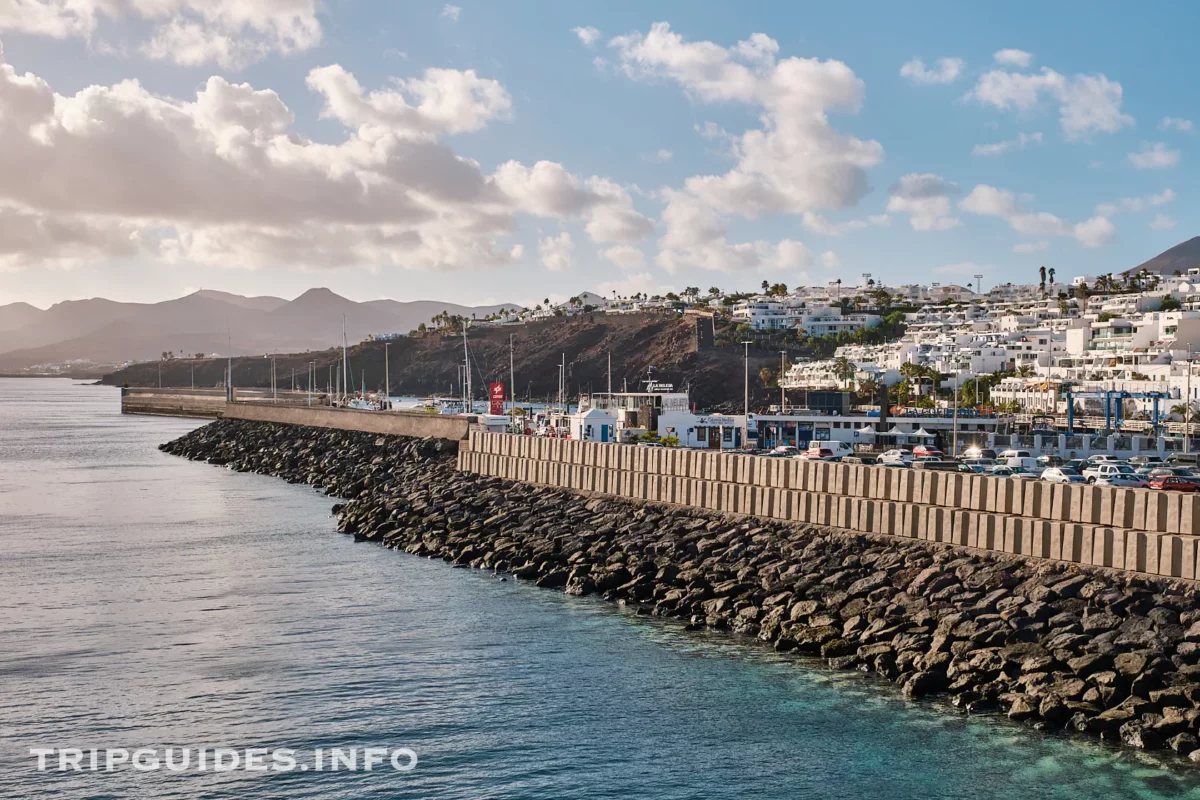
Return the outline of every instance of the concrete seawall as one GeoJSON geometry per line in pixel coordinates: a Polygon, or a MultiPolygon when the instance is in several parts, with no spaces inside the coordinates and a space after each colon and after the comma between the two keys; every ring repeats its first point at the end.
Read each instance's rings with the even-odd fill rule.
{"type": "Polygon", "coordinates": [[[225,412],[226,401],[224,390],[198,390],[183,392],[167,390],[149,390],[124,388],[121,397],[121,412],[126,414],[191,417],[196,418],[220,418],[225,412]]]}
{"type": "Polygon", "coordinates": [[[469,422],[463,417],[423,413],[362,411],[352,409],[304,407],[252,403],[230,403],[224,413],[224,418],[326,428],[367,433],[423,438],[462,440],[467,437],[469,422]]]}
{"type": "Polygon", "coordinates": [[[848,530],[945,543],[1004,553],[1195,580],[1200,536],[1200,496],[1148,490],[1061,484],[974,475],[663,448],[652,448],[472,432],[459,455],[459,469],[479,474],[580,491],[802,523],[822,524],[848,530]]]}

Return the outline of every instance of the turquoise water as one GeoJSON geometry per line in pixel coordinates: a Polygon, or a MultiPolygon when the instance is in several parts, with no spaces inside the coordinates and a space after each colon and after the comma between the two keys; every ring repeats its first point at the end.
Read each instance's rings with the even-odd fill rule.
{"type": "Polygon", "coordinates": [[[116,391],[55,381],[0,380],[0,797],[369,798],[1117,798],[1200,797],[1200,772],[1168,768],[1090,742],[1027,731],[997,719],[967,719],[950,710],[901,701],[892,687],[855,674],[833,673],[721,637],[684,634],[678,626],[626,615],[612,606],[362,544],[334,534],[328,499],[308,488],[164,456],[154,447],[196,425],[187,421],[119,416],[116,391]],[[170,773],[164,772],[38,773],[29,747],[202,747],[411,747],[420,758],[413,772],[170,773]]]}

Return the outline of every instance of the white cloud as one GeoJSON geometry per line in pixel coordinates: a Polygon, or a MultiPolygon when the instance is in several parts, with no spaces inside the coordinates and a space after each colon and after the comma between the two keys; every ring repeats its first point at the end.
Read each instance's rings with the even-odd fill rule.
{"type": "Polygon", "coordinates": [[[586,228],[593,241],[611,243],[634,243],[653,231],[653,223],[634,209],[628,192],[617,184],[597,176],[584,180],[570,173],[557,162],[541,161],[529,167],[511,160],[499,166],[495,174],[495,185],[521,209],[535,215],[563,219],[581,215],[588,220],[586,228]]]}
{"type": "Polygon", "coordinates": [[[445,4],[441,13],[442,18],[447,18],[454,22],[458,21],[462,11],[462,8],[458,6],[450,4],[445,4]]]}
{"type": "Polygon", "coordinates": [[[1106,216],[1098,215],[1080,223],[1073,224],[1047,212],[1031,212],[1022,208],[1016,195],[1012,192],[981,184],[976,186],[960,203],[960,208],[971,213],[1002,218],[1018,233],[1025,236],[1041,238],[1052,236],[1072,237],[1086,247],[1097,247],[1109,242],[1116,228],[1106,216]]]}
{"type": "Polygon", "coordinates": [[[667,163],[673,159],[674,154],[670,149],[661,148],[653,153],[644,155],[642,159],[654,163],[667,163]]]}
{"type": "Polygon", "coordinates": [[[1150,229],[1158,231],[1173,229],[1177,224],[1174,219],[1166,215],[1158,213],[1149,224],[1150,229]]]}
{"type": "Polygon", "coordinates": [[[957,58],[940,58],[936,63],[936,69],[929,69],[921,59],[914,59],[902,65],[900,72],[901,76],[916,84],[946,84],[954,82],[960,76],[965,65],[964,60],[957,58]]]}
{"type": "Polygon", "coordinates": [[[544,237],[539,240],[539,255],[542,263],[549,271],[562,271],[568,269],[571,265],[574,246],[570,233],[565,231],[557,236],[544,237]]]}
{"type": "Polygon", "coordinates": [[[1048,249],[1049,245],[1049,241],[1039,241],[1037,242],[1025,242],[1014,245],[1012,249],[1015,254],[1031,254],[1044,251],[1048,249]]]}
{"type": "MultiPolygon", "coordinates": [[[[777,59],[778,43],[759,32],[730,48],[708,41],[688,42],[660,21],[646,33],[636,32],[610,40],[624,74],[635,80],[665,79],[677,83],[695,103],[741,103],[759,110],[762,127],[718,138],[727,142],[736,165],[724,175],[699,175],[688,178],[682,189],[664,191],[666,232],[660,242],[659,264],[670,270],[689,264],[708,269],[756,268],[765,263],[779,264],[803,262],[803,247],[797,242],[728,244],[723,216],[753,218],[768,214],[802,214],[822,209],[854,207],[869,189],[865,170],[881,162],[884,151],[878,142],[861,140],[838,132],[829,122],[830,111],[858,111],[865,90],[862,82],[843,62],[795,57],[777,59]]],[[[702,131],[717,130],[707,124],[702,131]]]]}
{"type": "Polygon", "coordinates": [[[1029,112],[1036,108],[1044,96],[1053,99],[1058,105],[1061,129],[1068,140],[1077,140],[1098,132],[1112,133],[1133,124],[1133,118],[1121,111],[1123,92],[1121,84],[1110,80],[1104,75],[1076,75],[1070,79],[1050,68],[1043,68],[1039,73],[1031,74],[993,70],[982,75],[968,96],[1003,111],[1011,110],[1029,112]]]}
{"type": "Polygon", "coordinates": [[[935,231],[946,230],[958,226],[959,220],[952,215],[950,198],[959,192],[959,187],[934,174],[906,174],[890,188],[887,210],[892,213],[909,213],[912,229],[920,231],[935,231]]]}
{"type": "MultiPolygon", "coordinates": [[[[101,19],[135,18],[151,24],[150,35],[140,49],[148,58],[168,60],[185,65],[216,63],[227,69],[237,69],[272,54],[285,54],[311,49],[321,42],[322,30],[317,14],[317,0],[108,0],[0,0],[0,32],[11,31],[59,39],[78,38],[94,41],[101,19]]],[[[111,46],[104,42],[95,42],[98,50],[110,50],[111,46]]]]}
{"type": "Polygon", "coordinates": [[[1041,131],[1030,134],[1020,133],[1016,139],[1003,141],[996,143],[975,145],[972,151],[973,155],[990,156],[996,156],[1014,150],[1023,150],[1029,143],[1040,144],[1044,141],[1041,131]]]}
{"type": "Polygon", "coordinates": [[[598,176],[583,181],[550,161],[527,167],[509,161],[490,175],[440,141],[445,135],[479,129],[509,113],[510,101],[502,85],[467,71],[431,69],[381,90],[365,92],[352,75],[337,65],[311,70],[306,83],[324,99],[322,115],[345,125],[345,135],[331,142],[311,142],[293,130],[293,114],[276,93],[212,77],[188,100],[152,94],[135,81],[90,86],[72,95],[59,95],[37,75],[20,74],[0,57],[0,203],[7,228],[1,248],[6,265],[79,258],[81,253],[127,255],[133,250],[173,262],[239,267],[454,269],[512,263],[524,254],[512,240],[519,214],[583,219],[596,239],[616,241],[648,234],[653,224],[635,211],[627,191],[598,176]],[[29,228],[22,238],[12,226],[29,228]]]}
{"type": "Polygon", "coordinates": [[[832,270],[841,268],[841,264],[840,259],[836,253],[832,251],[826,251],[821,255],[822,266],[826,269],[832,270]]]}
{"type": "Polygon", "coordinates": [[[801,216],[802,224],[806,230],[823,235],[840,236],[845,233],[870,227],[887,227],[890,223],[890,217],[886,214],[869,216],[865,219],[855,219],[838,222],[831,221],[819,214],[812,212],[806,212],[801,216]]]}
{"type": "Polygon", "coordinates": [[[576,34],[582,44],[588,47],[594,46],[601,36],[601,31],[594,27],[589,26],[585,27],[576,27],[571,30],[576,34]]]}
{"type": "Polygon", "coordinates": [[[601,254],[608,260],[624,270],[630,270],[644,267],[646,260],[643,251],[638,248],[627,245],[620,245],[604,249],[601,254]]]}
{"type": "Polygon", "coordinates": [[[1120,209],[1133,213],[1139,213],[1154,207],[1166,205],[1174,201],[1177,196],[1172,189],[1168,188],[1159,193],[1131,198],[1121,198],[1118,204],[1103,204],[1096,207],[1097,213],[1110,217],[1120,209]]]}
{"type": "Polygon", "coordinates": [[[325,97],[327,105],[320,115],[366,131],[369,137],[390,134],[416,138],[435,136],[442,133],[460,133],[481,130],[490,120],[506,118],[511,109],[511,97],[499,81],[481,78],[473,70],[427,69],[421,78],[394,79],[395,89],[364,92],[354,76],[338,65],[314,69],[309,74],[305,84],[325,97]]]}
{"type": "Polygon", "coordinates": [[[1129,161],[1138,169],[1161,169],[1177,166],[1180,161],[1180,150],[1168,148],[1163,142],[1152,144],[1148,143],[1144,144],[1141,151],[1128,154],[1129,161]]]}
{"type": "Polygon", "coordinates": [[[995,52],[993,57],[996,63],[1008,66],[1013,66],[1023,68],[1029,67],[1033,61],[1033,54],[1019,49],[1002,49],[995,52]]]}
{"type": "Polygon", "coordinates": [[[1158,126],[1159,130],[1174,130],[1179,132],[1192,133],[1194,130],[1194,125],[1191,120],[1167,116],[1162,119],[1158,126]]]}
{"type": "Polygon", "coordinates": [[[615,291],[619,296],[628,297],[640,293],[649,295],[658,294],[664,294],[672,289],[657,283],[653,275],[648,272],[625,274],[620,280],[602,282],[595,287],[602,296],[609,296],[615,291]]]}

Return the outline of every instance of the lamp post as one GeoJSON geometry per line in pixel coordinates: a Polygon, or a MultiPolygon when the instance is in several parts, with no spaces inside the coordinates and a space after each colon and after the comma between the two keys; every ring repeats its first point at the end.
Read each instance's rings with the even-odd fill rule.
{"type": "Polygon", "coordinates": [[[952,457],[957,458],[958,438],[958,420],[959,398],[959,375],[961,367],[960,363],[956,362],[955,369],[955,384],[954,397],[952,447],[952,457]]]}
{"type": "Polygon", "coordinates": [[[783,381],[785,372],[786,352],[785,350],[781,350],[781,368],[778,380],[781,392],[781,397],[780,414],[786,414],[786,392],[783,381]]]}
{"type": "Polygon", "coordinates": [[[1187,370],[1188,369],[1186,388],[1187,399],[1185,405],[1185,435],[1184,450],[1185,454],[1190,453],[1190,422],[1192,414],[1192,391],[1191,387],[1192,367],[1192,352],[1190,344],[1188,350],[1187,370]]]}
{"type": "Polygon", "coordinates": [[[751,342],[748,340],[743,340],[744,350],[744,423],[743,446],[748,438],[749,421],[748,416],[749,412],[748,395],[748,347],[751,342]]]}
{"type": "Polygon", "coordinates": [[[390,342],[385,342],[385,385],[384,389],[385,401],[390,401],[390,373],[389,352],[390,342]]]}

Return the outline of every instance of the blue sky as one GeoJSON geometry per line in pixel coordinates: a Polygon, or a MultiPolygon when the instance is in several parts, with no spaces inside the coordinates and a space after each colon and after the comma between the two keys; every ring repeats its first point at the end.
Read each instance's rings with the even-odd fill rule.
{"type": "Polygon", "coordinates": [[[290,297],[320,284],[352,297],[534,302],[590,290],[651,293],[687,286],[753,287],[765,279],[789,283],[859,282],[864,271],[891,283],[1033,280],[1041,263],[1065,276],[1120,271],[1196,234],[1196,148],[1200,111],[1191,82],[1199,65],[1192,37],[1200,12],[1190,3],[1156,3],[1151,14],[1121,3],[859,5],[663,2],[457,4],[282,0],[270,12],[247,0],[179,0],[169,13],[147,0],[127,0],[123,14],[82,16],[59,0],[34,0],[21,11],[0,9],[0,39],[9,91],[0,90],[1,144],[14,163],[0,162],[0,303],[23,299],[39,305],[87,295],[152,302],[201,287],[290,297]]]}

